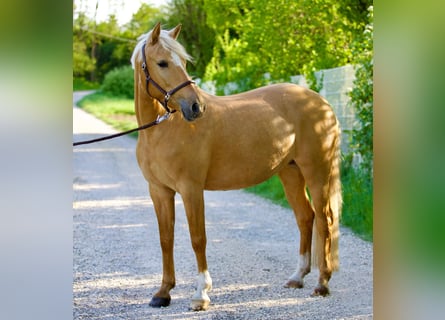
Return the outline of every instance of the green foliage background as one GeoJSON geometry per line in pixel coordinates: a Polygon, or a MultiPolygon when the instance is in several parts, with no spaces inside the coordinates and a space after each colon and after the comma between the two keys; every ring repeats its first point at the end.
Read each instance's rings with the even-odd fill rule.
{"type": "Polygon", "coordinates": [[[287,80],[290,75],[302,74],[311,77],[314,71],[335,67],[354,62],[354,44],[361,36],[369,19],[367,10],[373,3],[369,0],[303,0],[299,1],[283,0],[270,1],[266,0],[173,0],[161,7],[153,7],[144,3],[127,24],[119,26],[115,16],[111,15],[108,21],[97,23],[74,7],[75,17],[73,25],[73,77],[83,77],[91,81],[102,81],[106,73],[118,66],[127,65],[138,36],[149,31],[159,20],[165,28],[172,28],[181,22],[183,31],[179,40],[196,61],[189,65],[189,73],[205,80],[213,80],[220,86],[232,81],[249,81],[245,90],[264,84],[263,74],[269,73],[272,79],[278,81],[287,80]]]}
{"type": "Polygon", "coordinates": [[[358,121],[358,126],[352,130],[351,141],[350,147],[353,153],[358,153],[361,157],[361,167],[370,178],[372,178],[373,158],[373,66],[373,8],[369,8],[368,20],[369,22],[366,27],[359,40],[354,43],[353,52],[355,57],[354,62],[357,66],[354,83],[354,87],[350,94],[350,104],[356,110],[356,114],[358,121]]]}
{"type": "Polygon", "coordinates": [[[122,66],[124,67],[119,67],[112,70],[106,74],[102,85],[101,89],[104,93],[108,93],[117,97],[123,97],[131,99],[135,98],[134,97],[134,72],[131,66],[122,66]]]}
{"type": "Polygon", "coordinates": [[[271,75],[272,79],[287,80],[292,75],[303,74],[312,79],[313,71],[340,66],[352,62],[352,52],[351,48],[355,35],[360,34],[366,23],[366,19],[358,19],[366,8],[367,3],[362,1],[363,7],[344,6],[350,1],[319,0],[315,1],[297,1],[279,0],[275,1],[261,0],[209,0],[205,2],[204,8],[208,14],[207,23],[215,30],[216,40],[213,53],[213,57],[206,70],[205,79],[216,80],[218,86],[231,81],[236,82],[247,77],[251,81],[249,89],[263,84],[263,74],[267,72],[271,75]]]}

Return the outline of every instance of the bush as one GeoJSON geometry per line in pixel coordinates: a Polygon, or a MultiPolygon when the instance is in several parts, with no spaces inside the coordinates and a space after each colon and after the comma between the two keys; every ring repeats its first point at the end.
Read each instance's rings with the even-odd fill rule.
{"type": "Polygon", "coordinates": [[[99,84],[95,82],[91,82],[82,78],[74,77],[73,80],[73,91],[91,90],[95,90],[99,88],[100,86],[99,84]]]}
{"type": "Polygon", "coordinates": [[[104,93],[108,93],[114,96],[119,97],[123,97],[131,99],[134,99],[134,76],[133,69],[129,66],[125,66],[123,67],[119,67],[112,70],[106,74],[101,88],[104,93]]]}
{"type": "Polygon", "coordinates": [[[354,45],[354,50],[357,67],[355,75],[354,87],[350,94],[351,99],[350,104],[356,111],[358,123],[357,127],[352,130],[352,140],[351,147],[352,151],[360,155],[362,161],[360,167],[372,177],[373,159],[373,6],[368,9],[369,13],[368,17],[370,22],[367,26],[363,35],[354,45]]]}

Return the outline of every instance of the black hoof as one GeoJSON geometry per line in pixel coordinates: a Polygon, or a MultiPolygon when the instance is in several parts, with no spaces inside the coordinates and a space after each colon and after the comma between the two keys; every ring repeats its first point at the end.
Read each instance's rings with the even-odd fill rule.
{"type": "Polygon", "coordinates": [[[170,305],[171,298],[153,297],[150,302],[149,304],[150,306],[155,308],[166,307],[170,305]]]}
{"type": "Polygon", "coordinates": [[[286,288],[297,288],[299,289],[304,287],[303,281],[291,280],[290,280],[283,286],[286,288]]]}
{"type": "Polygon", "coordinates": [[[327,286],[319,285],[315,288],[315,289],[312,295],[313,296],[326,296],[330,294],[329,288],[327,286]]]}

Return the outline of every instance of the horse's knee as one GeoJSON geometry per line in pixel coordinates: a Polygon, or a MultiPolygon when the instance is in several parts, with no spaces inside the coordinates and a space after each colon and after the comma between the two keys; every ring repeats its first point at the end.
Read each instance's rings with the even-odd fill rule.
{"type": "Polygon", "coordinates": [[[171,237],[162,237],[161,239],[160,237],[160,241],[161,249],[164,251],[168,251],[173,249],[174,245],[174,239],[171,237]]]}
{"type": "Polygon", "coordinates": [[[204,235],[193,235],[191,240],[192,244],[192,247],[195,252],[199,252],[206,249],[206,236],[204,235]]]}

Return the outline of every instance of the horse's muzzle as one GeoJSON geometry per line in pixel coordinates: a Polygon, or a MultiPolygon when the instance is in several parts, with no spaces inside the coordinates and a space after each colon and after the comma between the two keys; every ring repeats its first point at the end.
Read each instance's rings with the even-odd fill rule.
{"type": "Polygon", "coordinates": [[[201,117],[204,112],[206,108],[205,104],[200,103],[196,101],[191,104],[185,104],[181,103],[181,111],[183,115],[183,116],[187,121],[191,122],[201,117]]]}

